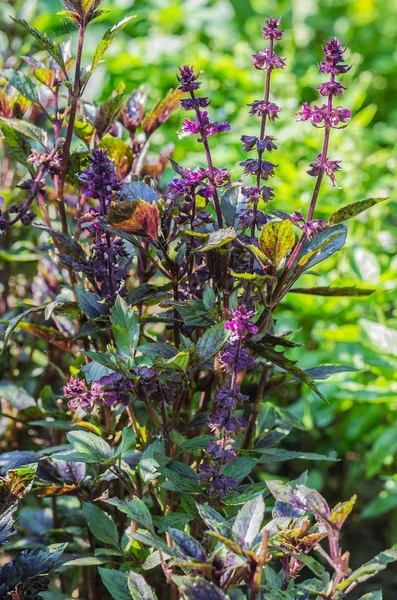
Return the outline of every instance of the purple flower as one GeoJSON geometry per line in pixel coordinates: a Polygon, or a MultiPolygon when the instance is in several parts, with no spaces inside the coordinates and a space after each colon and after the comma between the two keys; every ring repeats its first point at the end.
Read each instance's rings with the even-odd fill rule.
{"type": "Polygon", "coordinates": [[[210,100],[207,98],[201,97],[197,97],[199,98],[193,98],[181,99],[180,103],[182,107],[185,111],[192,110],[197,110],[201,108],[205,108],[210,104],[210,100]]]}
{"type": "Polygon", "coordinates": [[[234,488],[237,482],[234,478],[226,476],[223,474],[217,475],[212,479],[210,491],[213,493],[224,495],[228,493],[233,488],[234,488]]]}
{"type": "MultiPolygon", "coordinates": [[[[183,122],[178,137],[181,138],[195,134],[200,134],[202,138],[211,136],[230,130],[230,126],[227,122],[221,123],[215,122],[210,124],[207,111],[202,111],[195,115],[193,122],[186,118],[183,122]]],[[[202,142],[202,139],[197,140],[202,142]]]]}
{"type": "Polygon", "coordinates": [[[266,115],[272,121],[278,118],[278,112],[280,112],[280,107],[275,104],[271,102],[267,102],[264,100],[255,100],[255,101],[247,105],[252,107],[250,111],[250,115],[257,115],[262,116],[266,115]]]}
{"type": "Polygon", "coordinates": [[[330,41],[325,43],[323,47],[325,58],[325,60],[319,64],[319,70],[324,73],[334,75],[332,76],[345,73],[349,71],[351,67],[342,63],[344,59],[343,56],[346,47],[342,48],[341,41],[337,38],[332,38],[330,41]]]}
{"type": "Polygon", "coordinates": [[[255,175],[260,175],[262,179],[266,181],[270,177],[274,175],[274,170],[278,165],[274,164],[270,162],[257,159],[248,159],[239,164],[244,167],[244,175],[252,174],[255,175]]]}
{"type": "Polygon", "coordinates": [[[156,392],[158,388],[156,376],[156,372],[154,368],[150,368],[146,366],[139,366],[131,370],[131,374],[134,378],[135,382],[134,390],[138,399],[142,401],[146,401],[150,396],[156,392]]]}
{"type": "Polygon", "coordinates": [[[268,39],[281,40],[283,36],[283,30],[279,30],[280,19],[269,18],[264,21],[266,25],[262,30],[263,38],[268,39]]]}
{"type": "MultiPolygon", "coordinates": [[[[121,372],[116,372],[109,375],[104,376],[97,382],[101,389],[98,388],[98,396],[95,401],[97,403],[102,402],[109,406],[111,406],[119,402],[125,405],[128,405],[130,401],[130,397],[128,393],[134,386],[133,382],[125,377],[121,372]]],[[[91,394],[93,391],[92,386],[91,388],[91,394]]]]}
{"type": "Polygon", "coordinates": [[[177,78],[180,84],[181,84],[178,89],[184,92],[192,92],[196,90],[200,87],[201,83],[197,81],[199,74],[194,75],[193,67],[186,65],[181,68],[179,68],[180,74],[177,78]]]}
{"type": "Polygon", "coordinates": [[[256,69],[261,70],[267,70],[277,68],[283,68],[285,65],[285,58],[280,57],[275,53],[270,51],[270,49],[265,49],[259,53],[253,55],[253,65],[256,69]]]}
{"type": "Polygon", "coordinates": [[[312,220],[307,222],[306,222],[303,227],[302,226],[303,231],[308,239],[311,239],[315,237],[321,232],[322,232],[327,225],[327,221],[321,220],[312,220]]]}
{"type": "Polygon", "coordinates": [[[126,295],[125,283],[129,275],[129,265],[126,260],[127,256],[122,238],[117,237],[112,240],[112,244],[108,246],[106,235],[96,235],[96,240],[91,249],[90,257],[86,262],[74,264],[73,267],[76,272],[82,272],[86,274],[89,279],[100,293],[103,298],[109,298],[114,294],[126,295]],[[112,265],[111,278],[109,274],[108,266],[110,260],[112,265]]]}
{"type": "Polygon", "coordinates": [[[235,365],[239,369],[247,369],[253,365],[255,361],[254,357],[250,356],[248,348],[243,348],[238,352],[235,346],[229,345],[226,350],[220,353],[219,358],[219,362],[222,369],[226,371],[230,371],[235,365]]]}
{"type": "Polygon", "coordinates": [[[100,150],[93,150],[92,155],[89,159],[90,166],[85,169],[79,177],[81,184],[81,190],[88,196],[92,198],[99,199],[104,198],[109,205],[114,193],[121,190],[121,184],[116,175],[113,162],[108,158],[106,150],[98,149],[100,150]]]}
{"type": "Polygon", "coordinates": [[[309,175],[317,177],[323,171],[330,179],[333,186],[337,185],[335,173],[341,169],[340,164],[341,160],[330,160],[326,158],[324,161],[321,154],[317,156],[317,161],[310,164],[310,168],[307,172],[309,175]]]}
{"type": "Polygon", "coordinates": [[[255,313],[255,312],[251,310],[247,310],[246,306],[241,305],[239,309],[233,309],[229,312],[233,318],[225,323],[225,328],[235,333],[239,333],[245,331],[251,334],[256,334],[258,330],[257,326],[253,324],[251,320],[255,313]]]}
{"type": "Polygon", "coordinates": [[[63,393],[66,398],[72,398],[80,394],[85,391],[85,382],[77,379],[71,376],[67,384],[63,388],[63,393]]]}
{"type": "Polygon", "coordinates": [[[330,96],[328,95],[337,96],[341,96],[346,88],[339,82],[335,81],[330,81],[322,84],[316,88],[319,92],[321,96],[330,96]]]}

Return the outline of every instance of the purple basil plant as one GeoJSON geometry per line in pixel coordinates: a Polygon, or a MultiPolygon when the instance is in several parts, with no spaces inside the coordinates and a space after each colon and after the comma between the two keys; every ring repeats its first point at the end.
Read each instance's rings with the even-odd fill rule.
{"type": "MultiPolygon", "coordinates": [[[[270,88],[287,59],[281,57],[283,34],[279,19],[268,18],[262,31],[265,49],[253,55],[252,67],[263,72],[264,96],[249,103],[249,114],[258,121],[257,134],[240,137],[246,158],[240,163],[240,180],[214,164],[211,149],[230,129],[229,123],[213,120],[210,99],[201,95],[200,73],[187,64],[178,68],[177,87],[149,111],[143,90],[127,93],[122,85],[104,103],[89,105],[82,97],[109,44],[132,19],[128,17],[105,33],[88,65],[82,63],[88,24],[102,14],[101,0],[62,0],[63,16],[77,27],[77,48],[73,57],[68,43],[59,44],[21,19],[14,21],[33,36],[41,51],[25,59],[37,80],[34,84],[24,70],[2,69],[0,123],[8,158],[24,168],[25,177],[12,192],[18,200],[2,204],[0,226],[7,243],[29,226],[45,256],[35,277],[34,298],[25,311],[12,313],[5,335],[3,353],[12,352],[16,327],[40,342],[40,350],[55,367],[53,378],[42,377],[35,401],[9,397],[18,443],[0,456],[0,544],[6,544],[8,562],[0,569],[0,599],[35,600],[50,586],[49,572],[54,569],[53,583],[45,598],[76,598],[230,600],[340,600],[397,558],[397,550],[386,550],[360,567],[351,567],[349,552],[342,548],[341,528],[354,507],[355,497],[331,507],[319,493],[307,486],[307,473],[288,483],[264,477],[269,464],[289,458],[329,460],[333,458],[276,447],[300,423],[278,402],[279,392],[300,386],[325,399],[315,379],[287,355],[297,342],[279,331],[274,316],[281,302],[300,277],[343,248],[347,233],[346,221],[377,203],[379,199],[361,200],[337,210],[325,221],[315,216],[324,179],[335,185],[342,161],[332,157],[332,130],[347,127],[352,112],[338,104],[345,89],[340,79],[351,68],[345,63],[343,42],[334,37],[324,44],[318,105],[304,103],[295,120],[323,130],[318,136],[318,153],[306,172],[315,179],[307,213],[287,214],[270,181],[275,172],[282,178],[282,164],[277,164],[276,123],[280,110],[270,88]],[[202,166],[178,165],[168,145],[157,155],[148,153],[152,136],[179,106],[188,113],[178,132],[181,147],[186,136],[193,136],[204,150],[202,166]],[[36,496],[27,519],[20,505],[30,493],[36,496]],[[176,175],[165,189],[160,176],[170,166],[176,175]],[[74,149],[76,137],[85,145],[74,149]]],[[[325,379],[333,370],[321,365],[319,379],[325,379]]],[[[12,363],[17,375],[25,358],[19,348],[20,364],[12,363]]],[[[382,595],[370,592],[362,598],[377,599],[382,595]]]]}

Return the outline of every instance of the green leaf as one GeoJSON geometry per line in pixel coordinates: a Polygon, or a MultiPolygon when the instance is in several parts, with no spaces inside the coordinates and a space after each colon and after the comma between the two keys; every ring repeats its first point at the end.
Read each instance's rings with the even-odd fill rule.
{"type": "Polygon", "coordinates": [[[206,555],[204,550],[200,543],[196,541],[193,537],[179,529],[171,528],[169,530],[171,537],[175,544],[175,548],[178,552],[182,558],[192,558],[199,562],[206,563],[206,555]]]}
{"type": "Polygon", "coordinates": [[[384,489],[366,506],[361,515],[363,519],[377,517],[386,513],[392,510],[397,507],[397,489],[393,481],[388,481],[384,489]],[[392,487],[389,489],[388,483],[391,483],[392,487]]]}
{"type": "Polygon", "coordinates": [[[112,569],[108,569],[100,567],[98,569],[103,583],[109,592],[113,600],[131,600],[131,595],[129,590],[127,574],[123,572],[112,569]]]}
{"type": "Polygon", "coordinates": [[[238,511],[233,527],[233,531],[243,539],[249,547],[259,533],[264,516],[265,504],[261,495],[259,495],[248,502],[238,511]]]}
{"type": "Polygon", "coordinates": [[[202,449],[206,447],[211,440],[217,439],[211,435],[201,435],[184,441],[179,445],[185,450],[189,450],[202,449]]]}
{"type": "Polygon", "coordinates": [[[65,74],[67,74],[65,65],[60,45],[56,42],[51,39],[46,33],[42,33],[38,30],[27,23],[24,19],[11,17],[12,20],[21,26],[31,34],[38,42],[41,47],[48,52],[48,53],[55,61],[60,67],[65,74]]]}
{"type": "Polygon", "coordinates": [[[216,510],[209,506],[196,503],[197,509],[201,518],[210,530],[220,534],[231,539],[233,538],[233,533],[232,529],[229,524],[220,513],[219,514],[216,510]]]}
{"type": "Polygon", "coordinates": [[[183,373],[187,373],[188,364],[189,366],[190,355],[188,351],[181,351],[173,357],[167,360],[165,364],[171,368],[182,371],[183,373]]]}
{"type": "Polygon", "coordinates": [[[177,528],[183,530],[187,523],[193,520],[195,516],[191,514],[181,513],[175,512],[164,516],[160,518],[159,523],[158,532],[161,533],[168,531],[171,528],[177,528]]]}
{"type": "Polygon", "coordinates": [[[201,338],[197,341],[196,348],[198,358],[201,363],[205,362],[219,351],[225,343],[231,332],[225,329],[225,322],[223,321],[207,329],[201,338]]]}
{"type": "Polygon", "coordinates": [[[45,148],[47,144],[47,133],[43,130],[28,121],[20,119],[0,117],[0,124],[2,127],[6,125],[11,128],[29,138],[39,143],[45,148]]]}
{"type": "Polygon", "coordinates": [[[14,534],[13,526],[15,522],[14,515],[18,509],[19,503],[25,494],[29,492],[33,484],[37,468],[37,464],[30,464],[30,465],[9,469],[6,475],[0,478],[0,545],[4,544],[10,536],[14,534]]]}
{"type": "Polygon", "coordinates": [[[249,456],[243,456],[238,458],[231,464],[223,469],[224,474],[235,479],[238,483],[244,479],[248,475],[249,475],[256,465],[257,463],[257,459],[253,457],[249,456]]]}
{"type": "Polygon", "coordinates": [[[335,462],[339,459],[316,453],[302,452],[296,451],[292,451],[281,448],[255,448],[253,452],[259,453],[263,456],[257,462],[262,463],[285,462],[283,461],[298,459],[311,460],[328,461],[335,462]]]}
{"type": "Polygon", "coordinates": [[[37,593],[47,589],[49,582],[48,575],[68,544],[54,544],[49,546],[30,550],[26,550],[15,555],[12,561],[1,569],[1,588],[3,597],[6,598],[20,597],[22,590],[25,598],[37,598],[37,593]]]}
{"type": "Polygon", "coordinates": [[[111,318],[112,329],[117,348],[123,358],[127,360],[133,356],[139,337],[139,327],[137,313],[127,305],[126,301],[118,295],[114,306],[111,318]]]}
{"type": "Polygon", "coordinates": [[[177,586],[189,600],[201,600],[205,599],[212,600],[229,600],[227,596],[216,586],[208,581],[200,577],[196,577],[174,576],[173,579],[177,586]]]}
{"type": "Polygon", "coordinates": [[[129,516],[132,520],[136,521],[146,529],[154,533],[154,529],[151,515],[149,510],[144,501],[137,498],[133,500],[122,501],[116,498],[105,500],[106,503],[116,507],[123,513],[129,516]]]}
{"type": "Polygon", "coordinates": [[[82,558],[73,559],[66,562],[61,566],[65,567],[92,566],[97,566],[108,562],[107,558],[102,559],[98,557],[80,557],[82,558]]]}
{"type": "Polygon", "coordinates": [[[303,564],[313,572],[319,578],[324,580],[325,576],[326,576],[326,572],[323,566],[316,560],[311,556],[303,554],[292,554],[293,557],[303,564]]]}
{"type": "Polygon", "coordinates": [[[162,539],[157,536],[150,536],[141,530],[138,531],[130,535],[134,539],[135,539],[144,544],[157,549],[163,552],[168,555],[176,557],[178,556],[174,549],[168,547],[162,539]]]}
{"type": "Polygon", "coordinates": [[[358,288],[354,286],[352,287],[326,287],[304,288],[292,288],[290,292],[301,294],[306,294],[319,296],[332,297],[352,297],[369,296],[377,291],[374,289],[370,289],[358,288]]]}
{"type": "Polygon", "coordinates": [[[81,310],[88,318],[92,319],[96,319],[104,316],[108,314],[108,307],[102,303],[102,299],[96,294],[92,292],[88,292],[84,287],[79,285],[75,285],[75,291],[78,305],[81,310]]]}
{"type": "Polygon", "coordinates": [[[310,268],[326,259],[342,248],[346,240],[347,234],[347,227],[341,223],[330,227],[322,231],[314,238],[305,242],[299,255],[297,261],[297,265],[299,272],[310,269],[310,268]]]}
{"type": "Polygon", "coordinates": [[[106,513],[93,504],[85,502],[83,504],[83,513],[91,532],[95,538],[104,543],[118,547],[118,533],[116,525],[111,517],[106,513]]]}
{"type": "Polygon", "coordinates": [[[389,563],[395,562],[397,559],[397,549],[388,549],[378,554],[370,561],[361,566],[350,574],[350,575],[337,586],[337,590],[340,591],[344,590],[353,583],[358,584],[363,582],[371,578],[381,571],[385,569],[389,563]]]}
{"type": "Polygon", "coordinates": [[[288,219],[281,221],[272,221],[266,224],[262,229],[259,238],[259,244],[262,250],[272,263],[277,267],[285,256],[293,247],[295,243],[295,235],[291,221],[288,219]]]}
{"type": "Polygon", "coordinates": [[[128,576],[128,586],[132,599],[133,600],[157,600],[157,597],[153,590],[147,583],[142,575],[138,574],[131,570],[128,576]]]}
{"type": "Polygon", "coordinates": [[[159,470],[159,463],[154,457],[155,454],[160,454],[164,455],[164,440],[157,439],[150,444],[143,452],[139,464],[139,471],[142,478],[145,483],[149,483],[155,479],[160,475],[159,470]]]}
{"type": "Polygon", "coordinates": [[[67,438],[69,442],[73,447],[75,451],[84,455],[93,463],[103,463],[108,461],[113,457],[113,453],[112,449],[107,442],[100,437],[88,431],[74,431],[67,434],[67,438]]]}
{"type": "Polygon", "coordinates": [[[0,76],[4,77],[20,94],[35,104],[40,106],[37,84],[36,86],[23,72],[19,70],[7,69],[0,69],[0,76]]]}
{"type": "Polygon", "coordinates": [[[21,411],[27,408],[36,406],[36,402],[33,397],[28,394],[24,388],[18,386],[13,383],[2,381],[0,384],[0,398],[3,398],[9,402],[11,406],[21,411]]]}
{"type": "MultiPolygon", "coordinates": [[[[317,380],[324,380],[330,377],[335,374],[347,372],[357,372],[360,370],[353,367],[344,365],[321,365],[321,366],[310,368],[305,371],[312,379],[317,380]]],[[[290,379],[290,383],[299,379],[298,378],[294,378],[290,379]]]]}
{"type": "Polygon", "coordinates": [[[216,295],[212,287],[208,284],[207,284],[204,290],[203,295],[203,301],[205,308],[209,311],[215,310],[216,306],[216,295]]]}
{"type": "Polygon", "coordinates": [[[231,227],[223,229],[220,229],[214,232],[211,232],[208,236],[208,238],[203,245],[197,248],[196,252],[205,252],[216,249],[222,247],[230,242],[236,238],[236,234],[235,230],[231,227]]]}
{"type": "Polygon", "coordinates": [[[265,495],[269,495],[266,484],[264,483],[258,483],[254,484],[250,484],[242,486],[239,486],[238,491],[233,492],[225,496],[221,499],[222,504],[229,506],[236,506],[247,503],[259,495],[263,497],[265,495]]]}
{"type": "Polygon", "coordinates": [[[367,476],[372,477],[379,472],[386,458],[393,457],[397,450],[397,426],[392,426],[394,427],[387,428],[376,440],[369,454],[367,461],[367,476]]]}
{"type": "Polygon", "coordinates": [[[18,162],[25,166],[26,168],[30,168],[27,159],[31,153],[31,147],[26,136],[10,126],[3,123],[1,126],[1,130],[3,134],[8,154],[18,162]]]}
{"type": "Polygon", "coordinates": [[[329,224],[332,225],[340,223],[350,219],[358,215],[367,210],[373,206],[379,203],[388,199],[388,196],[383,198],[371,198],[353,203],[339,209],[330,216],[328,220],[329,224]]]}
{"type": "Polygon", "coordinates": [[[362,596],[361,596],[359,600],[382,600],[383,597],[382,592],[383,591],[377,590],[379,591],[375,591],[367,593],[362,596]]]}
{"type": "Polygon", "coordinates": [[[93,58],[90,72],[92,73],[98,65],[102,58],[102,57],[114,39],[131,20],[135,18],[135,16],[127,16],[121,21],[110,29],[106,31],[104,35],[100,41],[95,51],[93,58]]]}
{"type": "Polygon", "coordinates": [[[137,351],[141,352],[143,356],[148,358],[153,361],[157,360],[158,358],[162,358],[166,360],[172,359],[177,355],[178,351],[175,347],[165,343],[146,343],[148,344],[143,344],[137,347],[137,351]]]}
{"type": "Polygon", "coordinates": [[[303,382],[315,392],[322,400],[326,401],[326,398],[321,394],[312,378],[304,371],[297,366],[295,361],[288,359],[283,352],[278,352],[271,346],[250,341],[247,345],[254,350],[260,355],[263,356],[287,372],[293,375],[303,382]]]}
{"type": "Polygon", "coordinates": [[[108,132],[117,120],[124,105],[127,100],[128,96],[127,94],[119,94],[102,103],[96,116],[94,126],[97,134],[100,139],[108,132]]]}
{"type": "Polygon", "coordinates": [[[124,458],[132,453],[135,448],[136,444],[136,440],[135,435],[131,427],[124,427],[122,431],[122,436],[121,441],[118,447],[116,452],[115,457],[119,458],[124,458]]]}
{"type": "Polygon", "coordinates": [[[95,361],[93,361],[85,365],[82,366],[81,369],[84,373],[85,378],[87,382],[97,381],[103,377],[103,376],[108,375],[114,372],[115,368],[110,368],[99,363],[95,361]]]}

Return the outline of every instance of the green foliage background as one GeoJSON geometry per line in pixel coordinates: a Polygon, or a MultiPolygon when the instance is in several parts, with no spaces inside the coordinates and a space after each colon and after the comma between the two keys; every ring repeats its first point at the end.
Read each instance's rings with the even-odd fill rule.
{"type": "MultiPolygon", "coordinates": [[[[87,100],[106,99],[121,80],[129,92],[142,86],[152,105],[176,84],[177,65],[188,63],[203,71],[203,92],[210,97],[217,120],[230,120],[232,133],[219,137],[213,151],[215,166],[229,168],[234,180],[239,178],[242,170],[237,164],[244,159],[239,140],[242,134],[255,134],[259,123],[248,115],[246,104],[262,96],[263,74],[250,68],[251,54],[262,49],[261,28],[265,16],[282,16],[286,31],[280,54],[287,57],[287,67],[274,75],[271,96],[282,108],[281,118],[270,128],[278,140],[276,196],[271,208],[288,212],[307,208],[313,181],[305,172],[320,150],[322,133],[306,123],[296,125],[292,118],[302,101],[317,101],[315,87],[323,80],[315,65],[320,59],[322,40],[336,34],[348,45],[347,62],[354,66],[342,81],[348,89],[342,103],[353,110],[353,120],[346,130],[332,132],[330,158],[342,158],[343,171],[339,175],[341,190],[324,185],[316,217],[325,219],[337,207],[369,197],[391,196],[390,202],[378,205],[351,224],[347,247],[316,274],[305,276],[305,286],[354,285],[376,289],[370,298],[329,298],[292,294],[278,313],[278,331],[298,330],[295,340],[302,342],[307,349],[295,352],[302,368],[328,363],[349,364],[361,372],[337,375],[320,388],[330,402],[325,405],[305,387],[296,388],[289,397],[278,397],[277,401],[291,409],[304,423],[308,432],[288,437],[289,448],[327,453],[334,452],[342,460],[334,466],[311,469],[309,484],[319,487],[330,500],[346,500],[354,490],[359,496],[358,509],[347,530],[349,546],[356,564],[382,548],[397,541],[397,419],[397,317],[395,305],[397,268],[395,228],[397,224],[395,187],[397,124],[397,3],[385,0],[290,0],[281,2],[256,0],[114,0],[104,5],[112,11],[93,25],[85,47],[88,58],[106,28],[130,13],[138,16],[117,39],[89,85],[87,100]]],[[[32,43],[7,16],[20,16],[43,31],[60,36],[76,35],[71,26],[55,15],[60,6],[57,0],[14,1],[0,4],[0,63],[29,53],[32,43]]],[[[199,145],[192,139],[178,140],[176,134],[184,115],[179,110],[155,136],[155,150],[172,141],[176,144],[174,158],[186,168],[203,163],[199,145]]],[[[302,471],[302,461],[285,465],[280,475],[290,476],[302,471]]],[[[391,591],[396,589],[396,580],[389,582],[391,591]]],[[[392,570],[387,577],[393,580],[392,570]]]]}

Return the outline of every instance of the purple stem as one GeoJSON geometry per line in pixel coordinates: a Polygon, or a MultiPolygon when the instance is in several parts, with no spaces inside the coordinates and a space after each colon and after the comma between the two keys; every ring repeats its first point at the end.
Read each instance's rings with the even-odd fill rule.
{"type": "MultiPolygon", "coordinates": [[[[210,182],[212,191],[215,209],[217,218],[218,228],[221,229],[223,228],[223,221],[219,198],[217,188],[215,181],[214,170],[207,136],[205,131],[205,127],[199,108],[196,108],[195,111],[199,122],[201,127],[201,131],[200,132],[203,145],[205,150],[206,158],[209,174],[208,178],[210,182]]],[[[195,96],[192,90],[190,93],[192,99],[194,100],[195,96]]]]}

